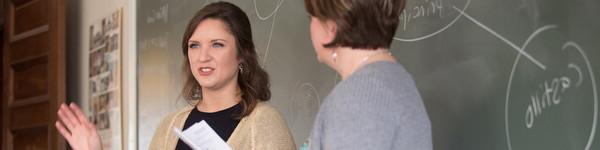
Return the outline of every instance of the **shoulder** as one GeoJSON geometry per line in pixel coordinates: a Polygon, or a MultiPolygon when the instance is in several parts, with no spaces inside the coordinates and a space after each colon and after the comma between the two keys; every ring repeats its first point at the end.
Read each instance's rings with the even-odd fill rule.
{"type": "Polygon", "coordinates": [[[272,106],[266,102],[261,102],[257,103],[257,104],[255,108],[255,111],[259,113],[265,112],[269,113],[267,112],[277,112],[277,110],[272,106]]]}
{"type": "Polygon", "coordinates": [[[381,82],[389,84],[398,84],[393,82],[404,81],[413,81],[412,77],[407,71],[404,66],[398,63],[393,62],[389,62],[379,61],[381,62],[376,62],[368,64],[361,69],[356,73],[358,77],[356,78],[366,79],[370,79],[381,82]]]}
{"type": "Polygon", "coordinates": [[[412,77],[404,68],[401,64],[390,62],[374,62],[365,66],[357,71],[347,79],[339,84],[333,91],[347,96],[344,98],[352,98],[362,100],[366,98],[373,99],[389,98],[389,100],[396,99],[401,95],[408,96],[418,96],[416,85],[412,77]]]}
{"type": "Polygon", "coordinates": [[[274,107],[265,102],[259,102],[256,106],[252,113],[248,116],[248,121],[251,129],[254,131],[251,135],[252,139],[254,139],[256,143],[256,149],[279,150],[291,150],[295,149],[295,145],[293,139],[286,122],[278,110],[274,107]]]}
{"type": "Polygon", "coordinates": [[[259,102],[256,106],[250,115],[245,117],[244,121],[242,122],[247,122],[244,124],[251,126],[252,128],[259,129],[283,129],[287,130],[287,125],[285,120],[281,114],[277,109],[270,105],[264,102],[259,102]]]}
{"type": "Polygon", "coordinates": [[[333,109],[330,117],[337,117],[343,114],[351,114],[354,116],[362,116],[369,117],[375,115],[386,115],[403,114],[407,111],[413,111],[417,107],[418,111],[422,111],[423,104],[420,95],[412,78],[408,72],[398,63],[384,62],[375,62],[367,65],[360,69],[344,81],[337,85],[327,98],[324,103],[329,109],[333,109]]]}

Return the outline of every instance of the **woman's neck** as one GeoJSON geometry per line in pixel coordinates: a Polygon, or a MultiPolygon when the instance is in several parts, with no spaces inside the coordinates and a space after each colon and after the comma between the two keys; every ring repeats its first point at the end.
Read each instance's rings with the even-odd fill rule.
{"type": "Polygon", "coordinates": [[[390,53],[388,49],[379,49],[373,50],[359,49],[343,48],[339,48],[335,50],[337,54],[336,62],[333,62],[334,69],[339,73],[343,80],[347,79],[351,75],[357,70],[363,66],[372,62],[381,61],[396,62],[396,60],[390,53]]]}
{"type": "Polygon", "coordinates": [[[202,99],[196,107],[199,111],[204,112],[215,112],[223,110],[231,107],[237,104],[241,101],[241,91],[238,85],[234,82],[235,83],[223,87],[219,89],[208,89],[202,88],[202,99]]]}

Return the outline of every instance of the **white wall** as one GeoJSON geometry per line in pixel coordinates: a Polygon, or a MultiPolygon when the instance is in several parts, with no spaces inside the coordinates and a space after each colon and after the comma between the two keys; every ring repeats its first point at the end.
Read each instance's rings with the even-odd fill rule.
{"type": "Polygon", "coordinates": [[[104,17],[121,8],[123,11],[123,23],[122,29],[123,33],[122,42],[122,92],[122,111],[123,137],[122,141],[124,149],[137,149],[136,139],[137,135],[136,122],[136,98],[136,71],[135,24],[136,0],[67,0],[67,26],[66,30],[67,42],[67,95],[68,101],[76,102],[89,114],[87,107],[89,100],[88,72],[89,68],[89,26],[94,22],[104,17]]]}

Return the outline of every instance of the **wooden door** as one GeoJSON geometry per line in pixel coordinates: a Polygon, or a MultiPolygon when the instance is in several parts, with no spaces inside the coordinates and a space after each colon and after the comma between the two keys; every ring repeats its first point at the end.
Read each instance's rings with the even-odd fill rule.
{"type": "Polygon", "coordinates": [[[65,101],[65,5],[64,0],[4,0],[4,4],[6,20],[4,27],[3,58],[3,103],[2,107],[3,131],[2,149],[6,150],[45,149],[65,149],[63,140],[54,126],[58,105],[65,101]]]}
{"type": "MultiPolygon", "coordinates": [[[[4,106],[4,98],[3,93],[1,97],[0,95],[0,116],[2,116],[2,118],[0,120],[0,149],[2,149],[4,144],[3,143],[2,141],[4,141],[3,134],[4,128],[4,114],[3,116],[4,112],[3,110],[6,109],[2,106],[4,106]]],[[[5,85],[3,83],[3,74],[0,74],[0,91],[4,91],[3,90],[5,85]]],[[[0,45],[3,45],[4,41],[4,37],[2,36],[0,36],[0,45]]],[[[0,53],[0,62],[3,62],[3,53],[0,53]]],[[[0,29],[0,35],[3,35],[3,29],[4,28],[0,29]]],[[[3,65],[0,65],[0,70],[3,70],[3,65]]],[[[0,24],[0,26],[3,26],[3,20],[0,20],[0,22],[2,22],[2,24],[0,24]]],[[[0,17],[0,18],[4,18],[2,17],[0,17]]],[[[0,92],[1,93],[3,92],[0,92]]]]}

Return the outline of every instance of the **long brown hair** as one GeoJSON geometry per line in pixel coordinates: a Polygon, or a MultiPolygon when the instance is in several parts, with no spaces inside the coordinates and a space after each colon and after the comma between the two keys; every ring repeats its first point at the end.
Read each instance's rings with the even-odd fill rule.
{"type": "Polygon", "coordinates": [[[246,14],[239,7],[227,2],[216,2],[208,5],[198,11],[188,24],[182,39],[182,51],[185,57],[183,68],[186,77],[183,89],[181,95],[189,102],[195,100],[201,100],[201,87],[193,76],[189,66],[188,49],[188,41],[199,24],[206,19],[216,19],[220,20],[226,24],[230,33],[236,38],[237,56],[240,61],[241,67],[237,82],[241,90],[241,99],[242,112],[237,116],[241,118],[249,115],[260,101],[267,101],[270,99],[269,78],[267,73],[262,69],[257,60],[257,55],[253,41],[250,22],[246,14]]]}

